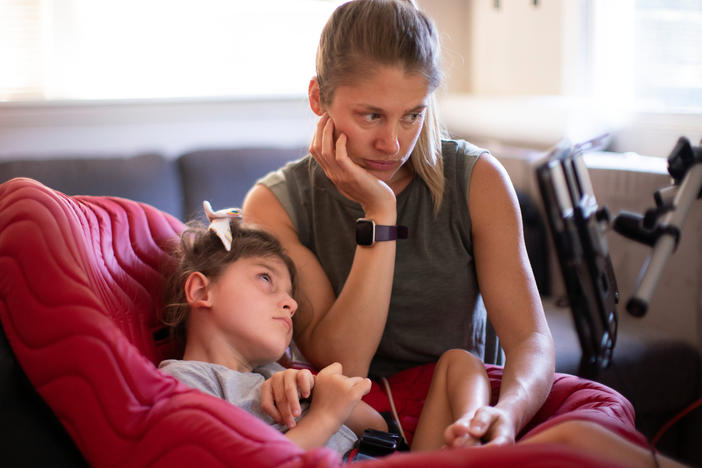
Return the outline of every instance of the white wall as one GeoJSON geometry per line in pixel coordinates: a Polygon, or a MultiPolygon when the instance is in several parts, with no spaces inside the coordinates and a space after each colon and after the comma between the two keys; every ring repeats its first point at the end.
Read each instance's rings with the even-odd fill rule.
{"type": "Polygon", "coordinates": [[[445,82],[441,93],[464,93],[471,92],[473,88],[473,75],[471,71],[472,64],[470,43],[473,28],[471,26],[471,4],[466,0],[419,0],[418,4],[434,21],[438,29],[442,48],[442,65],[445,75],[445,82]]]}
{"type": "Polygon", "coordinates": [[[496,8],[494,0],[445,0],[437,1],[423,0],[418,3],[434,20],[440,30],[444,52],[443,61],[448,76],[447,87],[449,93],[469,93],[481,96],[573,94],[576,90],[579,82],[577,71],[581,60],[570,52],[578,49],[578,42],[584,33],[579,15],[587,14],[587,10],[581,0],[539,0],[536,5],[530,0],[502,0],[496,8]]]}
{"type": "Polygon", "coordinates": [[[499,9],[494,6],[494,2],[487,0],[471,2],[472,12],[470,25],[471,69],[473,80],[472,93],[479,95],[546,95],[561,94],[563,90],[561,73],[562,67],[562,14],[565,4],[560,0],[540,0],[536,7],[531,1],[501,1],[499,9]]]}

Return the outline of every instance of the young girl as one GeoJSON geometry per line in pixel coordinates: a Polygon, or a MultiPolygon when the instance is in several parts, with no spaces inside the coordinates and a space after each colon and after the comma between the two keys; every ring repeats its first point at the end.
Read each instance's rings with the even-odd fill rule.
{"type": "MultiPolygon", "coordinates": [[[[276,427],[303,449],[326,446],[344,454],[353,447],[358,435],[368,428],[386,431],[388,427],[383,417],[360,400],[370,389],[370,379],[344,376],[340,363],[331,363],[315,375],[305,369],[286,369],[276,362],[284,355],[292,336],[292,318],[299,307],[295,299],[297,270],[277,239],[264,231],[242,225],[238,211],[230,209],[215,212],[205,201],[205,210],[210,222],[209,228],[192,226],[183,233],[176,255],[178,263],[167,284],[167,300],[162,319],[185,343],[184,359],[163,361],[159,368],[188,385],[237,405],[276,427]]],[[[490,404],[489,382],[482,362],[465,350],[453,349],[444,353],[435,366],[431,383],[412,443],[412,451],[464,447],[481,443],[468,432],[471,418],[477,408],[490,404]]],[[[559,443],[600,453],[606,460],[632,466],[644,466],[654,461],[649,451],[589,422],[567,421],[538,433],[522,443],[559,443]]],[[[667,458],[659,457],[661,466],[681,466],[667,458]]]]}
{"type": "MultiPolygon", "coordinates": [[[[314,376],[306,369],[286,369],[276,362],[284,355],[292,336],[292,319],[298,307],[295,298],[296,271],[294,265],[275,238],[266,232],[241,225],[236,209],[213,212],[206,202],[206,212],[211,222],[209,228],[192,226],[183,233],[176,256],[179,262],[168,283],[166,307],[161,318],[185,344],[183,359],[162,361],[160,369],[189,385],[239,406],[278,428],[301,447],[306,449],[327,445],[343,454],[351,448],[357,436],[369,428],[386,431],[388,427],[381,415],[360,400],[370,389],[369,378],[343,376],[341,364],[331,363],[314,376]],[[308,405],[299,401],[311,397],[308,405]]],[[[413,448],[427,449],[468,444],[466,425],[452,423],[489,400],[489,389],[484,369],[479,360],[463,350],[455,350],[445,354],[437,365],[433,385],[413,448]]]]}

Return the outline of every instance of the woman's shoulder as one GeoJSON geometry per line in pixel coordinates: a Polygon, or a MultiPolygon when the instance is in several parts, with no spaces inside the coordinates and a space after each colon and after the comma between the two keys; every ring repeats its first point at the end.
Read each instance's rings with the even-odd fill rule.
{"type": "Polygon", "coordinates": [[[454,180],[461,185],[467,186],[471,178],[473,169],[482,155],[489,154],[488,150],[471,143],[465,140],[455,139],[442,140],[442,157],[444,170],[444,174],[447,180],[454,180]]]}
{"type": "Polygon", "coordinates": [[[270,172],[258,180],[256,184],[261,184],[269,187],[274,186],[277,184],[284,184],[290,180],[302,177],[308,172],[313,165],[314,161],[309,154],[295,160],[288,162],[277,170],[270,172]]]}
{"type": "Polygon", "coordinates": [[[489,153],[489,150],[478,146],[465,140],[459,139],[444,139],[442,142],[442,155],[444,159],[461,157],[476,158],[485,153],[489,153]]]}

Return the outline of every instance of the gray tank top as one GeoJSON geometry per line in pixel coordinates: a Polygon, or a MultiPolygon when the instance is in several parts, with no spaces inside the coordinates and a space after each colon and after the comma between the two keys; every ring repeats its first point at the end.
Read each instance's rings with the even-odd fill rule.
{"type": "MultiPolygon", "coordinates": [[[[484,150],[464,141],[442,141],[442,148],[446,183],[443,201],[439,211],[435,216],[429,189],[420,177],[415,177],[397,197],[398,223],[409,227],[409,239],[397,241],[396,260],[390,306],[386,327],[370,368],[370,375],[387,376],[413,366],[436,361],[445,350],[462,347],[480,357],[485,358],[486,313],[478,290],[471,240],[471,221],[467,206],[468,188],[473,166],[484,150]]],[[[337,296],[340,292],[349,273],[356,247],[355,236],[355,220],[364,216],[361,206],[341,195],[311,156],[307,156],[265,176],[259,181],[276,195],[296,227],[300,242],[315,254],[328,277],[337,296]]]]}

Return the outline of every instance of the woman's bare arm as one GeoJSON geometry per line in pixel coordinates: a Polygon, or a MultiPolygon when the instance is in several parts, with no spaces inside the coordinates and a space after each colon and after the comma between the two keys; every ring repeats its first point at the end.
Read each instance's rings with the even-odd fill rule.
{"type": "Polygon", "coordinates": [[[500,339],[506,358],[499,399],[495,408],[484,408],[482,414],[475,414],[484,427],[486,438],[496,443],[512,443],[519,431],[533,416],[544,401],[551,387],[555,363],[553,342],[545,317],[524,244],[519,206],[513,187],[503,167],[492,156],[485,154],[475,164],[471,180],[468,206],[471,215],[476,267],[481,291],[489,317],[500,339]]]}
{"type": "MultiPolygon", "coordinates": [[[[260,225],[278,237],[295,263],[299,273],[300,306],[294,317],[295,342],[308,360],[319,369],[333,362],[341,362],[348,376],[366,376],[373,356],[381,339],[387,316],[393,277],[395,257],[395,241],[377,243],[370,247],[356,247],[353,263],[342,292],[336,297],[325,273],[314,254],[302,245],[290,218],[275,195],[264,185],[255,185],[248,194],[243,205],[244,220],[260,225]]],[[[378,219],[380,224],[395,224],[395,219],[378,219]]]]}

